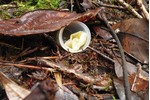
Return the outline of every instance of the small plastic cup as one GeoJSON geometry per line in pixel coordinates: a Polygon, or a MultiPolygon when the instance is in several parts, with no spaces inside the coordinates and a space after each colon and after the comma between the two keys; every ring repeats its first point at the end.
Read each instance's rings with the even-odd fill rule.
{"type": "Polygon", "coordinates": [[[58,35],[57,38],[60,45],[63,49],[67,51],[72,53],[76,53],[84,51],[89,45],[91,40],[91,34],[89,29],[84,23],[77,21],[75,21],[73,22],[67,26],[63,28],[58,31],[58,35]],[[86,33],[87,35],[85,44],[78,49],[80,50],[73,50],[69,48],[69,47],[65,45],[65,42],[70,39],[70,35],[77,32],[81,31],[82,31],[86,33]]]}

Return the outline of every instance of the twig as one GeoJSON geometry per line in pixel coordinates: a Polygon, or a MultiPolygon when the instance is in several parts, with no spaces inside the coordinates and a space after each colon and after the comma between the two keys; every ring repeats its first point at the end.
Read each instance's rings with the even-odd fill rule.
{"type": "Polygon", "coordinates": [[[110,30],[111,35],[113,36],[116,41],[117,44],[121,55],[122,64],[123,72],[124,81],[125,87],[126,100],[131,100],[130,89],[130,87],[128,77],[127,69],[126,65],[127,67],[126,62],[124,52],[121,44],[116,34],[112,28],[109,24],[108,21],[105,16],[104,13],[100,14],[99,12],[98,14],[98,16],[101,20],[102,18],[104,22],[110,30]]]}
{"type": "Polygon", "coordinates": [[[131,90],[134,91],[134,88],[136,84],[137,78],[139,75],[139,68],[137,68],[136,74],[134,78],[132,86],[131,85],[131,90]]]}
{"type": "Polygon", "coordinates": [[[73,0],[70,0],[71,6],[71,12],[73,12],[73,0]]]}
{"type": "Polygon", "coordinates": [[[29,61],[34,61],[32,60],[36,61],[38,58],[49,59],[56,59],[61,57],[57,56],[46,56],[44,57],[34,57],[25,59],[20,61],[20,63],[23,63],[29,61]]]}
{"type": "Polygon", "coordinates": [[[13,49],[20,50],[22,49],[17,47],[13,45],[11,45],[6,43],[0,42],[0,45],[8,47],[13,49]]]}
{"type": "Polygon", "coordinates": [[[128,11],[132,13],[132,14],[138,18],[144,18],[138,13],[137,12],[132,6],[125,2],[123,1],[125,0],[118,0],[119,3],[123,6],[128,9],[128,11]]]}
{"type": "Polygon", "coordinates": [[[142,1],[143,0],[137,0],[137,3],[141,10],[142,12],[143,10],[143,13],[146,19],[149,21],[149,14],[146,9],[142,1]]]}
{"type": "Polygon", "coordinates": [[[116,9],[123,10],[124,10],[126,9],[121,6],[111,5],[110,4],[98,3],[92,2],[93,4],[100,7],[100,6],[105,7],[116,9]]]}
{"type": "Polygon", "coordinates": [[[95,79],[90,76],[83,74],[77,73],[76,70],[72,69],[69,68],[58,63],[55,63],[48,60],[43,59],[39,59],[39,62],[43,62],[44,63],[48,66],[53,67],[51,68],[58,69],[60,71],[70,75],[74,75],[75,77],[85,82],[91,84],[89,83],[94,83],[101,80],[102,79],[95,79]]]}
{"type": "Polygon", "coordinates": [[[36,47],[32,49],[28,48],[24,50],[24,51],[17,55],[12,57],[12,59],[16,60],[17,59],[20,57],[21,57],[34,52],[40,49],[38,48],[40,47],[36,47]],[[29,49],[30,49],[30,50],[29,51],[29,49]]]}
{"type": "Polygon", "coordinates": [[[149,78],[148,77],[144,77],[142,74],[142,67],[140,63],[137,63],[138,73],[138,77],[143,79],[147,81],[149,81],[149,78]]]}
{"type": "Polygon", "coordinates": [[[88,47],[88,48],[94,51],[106,59],[112,62],[114,62],[114,60],[105,55],[101,53],[95,49],[89,46],[88,47]]]}
{"type": "Polygon", "coordinates": [[[0,61],[0,65],[5,66],[14,66],[20,68],[27,68],[40,70],[44,70],[52,72],[56,71],[55,70],[51,68],[43,67],[37,66],[27,65],[21,64],[7,63],[1,63],[0,61]]]}
{"type": "Polygon", "coordinates": [[[15,5],[10,4],[6,4],[4,5],[0,5],[0,10],[2,10],[10,8],[15,8],[17,6],[15,5]]]}

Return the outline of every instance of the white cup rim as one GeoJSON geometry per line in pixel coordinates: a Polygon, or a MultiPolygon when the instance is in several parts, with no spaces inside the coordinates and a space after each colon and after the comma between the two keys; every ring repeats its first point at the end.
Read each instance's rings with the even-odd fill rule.
{"type": "MultiPolygon", "coordinates": [[[[70,24],[76,24],[80,25],[83,29],[84,30],[78,30],[81,31],[85,31],[83,32],[87,33],[87,37],[86,42],[82,48],[76,51],[69,49],[69,47],[67,47],[64,43],[63,38],[62,35],[63,37],[63,32],[66,27],[61,28],[58,33],[58,41],[62,48],[66,50],[67,51],[71,52],[72,53],[76,53],[84,51],[89,45],[91,40],[91,33],[88,27],[82,22],[78,21],[75,21],[70,24]]],[[[68,24],[68,26],[69,26],[69,25],[68,24]]]]}

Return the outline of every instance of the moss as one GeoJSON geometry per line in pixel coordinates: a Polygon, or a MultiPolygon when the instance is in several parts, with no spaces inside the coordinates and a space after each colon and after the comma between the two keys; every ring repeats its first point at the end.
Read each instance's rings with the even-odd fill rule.
{"type": "Polygon", "coordinates": [[[3,19],[10,19],[11,17],[9,14],[6,10],[0,10],[0,18],[3,19]]]}
{"type": "MultiPolygon", "coordinates": [[[[39,9],[58,9],[59,5],[61,1],[62,0],[23,0],[25,1],[21,0],[14,0],[13,3],[17,5],[16,6],[17,9],[14,13],[13,11],[13,16],[18,16],[25,12],[31,11],[39,9]]],[[[5,19],[11,18],[9,15],[9,13],[7,13],[8,9],[12,9],[8,7],[7,9],[2,9],[2,11],[0,13],[0,18],[5,19]]]]}

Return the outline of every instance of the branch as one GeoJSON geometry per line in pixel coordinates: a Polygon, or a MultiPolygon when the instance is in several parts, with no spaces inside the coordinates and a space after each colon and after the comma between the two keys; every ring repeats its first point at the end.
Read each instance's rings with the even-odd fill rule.
{"type": "Polygon", "coordinates": [[[128,11],[132,13],[132,14],[138,18],[143,18],[132,6],[122,0],[118,0],[119,3],[123,6],[128,9],[128,11]]]}
{"type": "Polygon", "coordinates": [[[114,63],[114,60],[105,55],[101,53],[97,50],[89,46],[88,47],[88,48],[94,51],[100,55],[104,58],[114,63]]]}
{"type": "Polygon", "coordinates": [[[108,21],[103,13],[102,14],[101,16],[99,12],[98,15],[99,19],[102,19],[110,30],[111,35],[113,36],[117,43],[121,56],[122,64],[123,72],[124,82],[125,88],[126,100],[131,100],[130,90],[130,86],[128,78],[127,68],[126,65],[127,67],[126,62],[124,52],[121,44],[116,34],[112,28],[109,24],[108,21]]]}
{"type": "Polygon", "coordinates": [[[140,9],[143,13],[146,19],[149,21],[149,14],[146,9],[142,1],[143,0],[137,0],[137,3],[140,8],[140,9]]]}
{"type": "Polygon", "coordinates": [[[42,59],[38,59],[38,61],[43,63],[50,67],[53,67],[51,68],[56,69],[60,71],[66,73],[64,74],[75,75],[76,78],[82,80],[80,81],[84,81],[86,83],[92,84],[96,82],[102,80],[100,79],[95,79],[92,77],[88,75],[80,73],[77,73],[76,70],[72,69],[62,65],[59,63],[55,63],[51,61],[44,59],[40,58],[42,59]]]}
{"type": "Polygon", "coordinates": [[[95,2],[97,3],[93,2],[92,1],[93,4],[99,7],[104,7],[116,9],[123,10],[124,10],[126,9],[121,6],[112,5],[108,4],[100,3],[95,2]]]}
{"type": "Polygon", "coordinates": [[[30,65],[18,64],[10,63],[6,63],[0,62],[0,65],[5,66],[14,66],[20,68],[26,68],[39,70],[43,70],[53,72],[55,72],[55,70],[51,68],[43,67],[30,65]]]}

